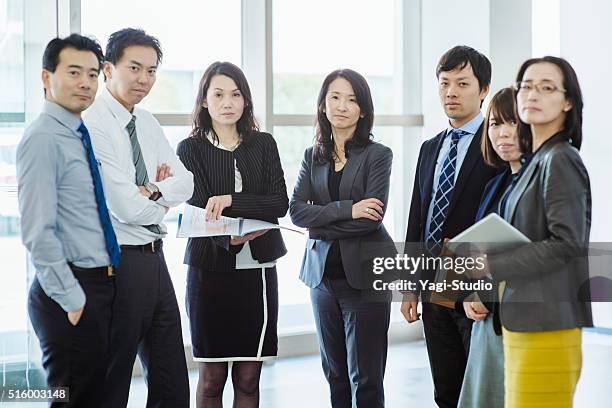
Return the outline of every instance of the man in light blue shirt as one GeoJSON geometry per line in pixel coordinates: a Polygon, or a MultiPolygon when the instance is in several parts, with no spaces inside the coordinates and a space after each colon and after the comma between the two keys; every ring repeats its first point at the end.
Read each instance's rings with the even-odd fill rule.
{"type": "MultiPolygon", "coordinates": [[[[444,159],[448,156],[449,151],[451,147],[451,133],[455,128],[449,123],[443,142],[438,155],[434,172],[433,183],[430,203],[426,223],[424,238],[428,237],[432,231],[430,227],[435,201],[435,196],[438,189],[440,175],[444,159]]],[[[477,133],[484,120],[482,113],[478,111],[477,115],[467,123],[457,128],[465,132],[465,133],[459,140],[457,144],[456,169],[461,169],[462,165],[475,134],[477,133]]],[[[455,185],[460,171],[455,171],[453,179],[455,185]]]]}
{"type": "MultiPolygon", "coordinates": [[[[406,238],[406,254],[414,257],[439,255],[445,239],[452,238],[473,224],[485,185],[495,174],[495,170],[485,164],[481,151],[481,139],[483,131],[483,117],[480,111],[482,103],[489,91],[491,76],[491,64],[487,57],[476,50],[466,46],[458,46],[449,50],[441,57],[436,70],[439,98],[448,120],[447,128],[434,137],[423,143],[420,150],[410,208],[406,238]]],[[[472,321],[466,317],[462,307],[456,308],[453,294],[444,298],[434,291],[423,290],[421,294],[425,336],[434,385],[436,405],[443,408],[457,407],[460,394],[470,345],[472,321]]],[[[418,320],[417,293],[404,293],[401,311],[409,323],[418,320]]],[[[410,278],[415,282],[434,281],[435,270],[422,269],[410,278]]]]}
{"type": "MultiPolygon", "coordinates": [[[[114,295],[113,268],[119,265],[120,253],[105,203],[97,164],[87,130],[81,119],[81,113],[94,101],[103,57],[100,45],[92,39],[74,34],[64,39],[56,38],[48,44],[44,53],[42,78],[44,83],[45,99],[42,114],[27,128],[17,151],[17,170],[21,219],[22,239],[29,252],[36,271],[29,295],[28,308],[34,330],[39,339],[49,387],[68,387],[70,406],[95,407],[101,399],[107,368],[109,326],[114,295]]],[[[68,401],[60,398],[51,405],[68,401]]]]}

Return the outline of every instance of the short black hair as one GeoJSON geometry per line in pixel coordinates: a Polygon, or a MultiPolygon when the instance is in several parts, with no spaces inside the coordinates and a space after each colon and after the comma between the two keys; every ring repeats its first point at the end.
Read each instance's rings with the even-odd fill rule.
{"type": "Polygon", "coordinates": [[[77,34],[72,34],[65,38],[54,38],[48,43],[43,54],[42,65],[43,69],[53,73],[55,72],[59,63],[59,56],[62,50],[66,48],[73,48],[79,51],[90,51],[94,53],[99,63],[99,70],[100,70],[104,61],[104,57],[102,49],[99,43],[95,40],[91,38],[77,34]]]}
{"type": "Polygon", "coordinates": [[[442,55],[438,63],[436,70],[436,76],[439,78],[440,73],[445,72],[452,71],[456,69],[462,70],[469,63],[479,83],[480,90],[483,90],[490,85],[492,68],[489,59],[483,54],[468,46],[460,45],[452,48],[442,55]]]}
{"type": "Polygon", "coordinates": [[[106,61],[111,62],[114,66],[122,57],[125,49],[131,46],[141,46],[150,47],[154,49],[157,55],[157,64],[161,63],[163,55],[160,43],[158,39],[152,36],[147,34],[144,30],[135,28],[125,28],[111,34],[108,40],[106,51],[106,61]]]}

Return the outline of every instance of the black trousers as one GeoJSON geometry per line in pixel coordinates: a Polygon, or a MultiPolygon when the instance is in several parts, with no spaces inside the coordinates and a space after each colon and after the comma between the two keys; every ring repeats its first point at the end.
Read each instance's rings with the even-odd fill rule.
{"type": "Polygon", "coordinates": [[[121,266],[116,272],[115,280],[116,291],[112,309],[112,318],[109,349],[109,363],[104,390],[103,406],[111,408],[125,407],[127,405],[133,366],[137,353],[142,363],[148,388],[147,407],[160,407],[177,408],[189,406],[189,383],[183,344],[179,311],[175,294],[161,246],[154,251],[150,244],[139,249],[121,248],[121,266]]]}
{"type": "Polygon", "coordinates": [[[311,299],[319,340],[323,370],[330,387],[331,407],[336,408],[380,408],[384,407],[384,390],[383,383],[387,357],[388,331],[390,320],[390,296],[379,296],[376,300],[364,295],[364,291],[352,288],[345,279],[329,279],[326,276],[316,288],[311,289],[311,299]]]}
{"type": "Polygon", "coordinates": [[[458,403],[464,376],[470,344],[472,321],[463,314],[455,310],[432,303],[423,302],[423,323],[428,354],[433,378],[436,404],[442,408],[456,408],[458,403]]]}
{"type": "Polygon", "coordinates": [[[39,340],[42,353],[42,363],[47,375],[47,382],[50,387],[69,387],[69,403],[52,402],[51,407],[100,407],[108,361],[108,348],[110,336],[111,309],[115,291],[113,279],[108,277],[104,270],[91,271],[74,268],[73,271],[86,295],[86,302],[82,316],[77,325],[73,326],[69,321],[66,313],[58,304],[45,294],[35,277],[29,292],[28,311],[35,332],[39,340]]]}

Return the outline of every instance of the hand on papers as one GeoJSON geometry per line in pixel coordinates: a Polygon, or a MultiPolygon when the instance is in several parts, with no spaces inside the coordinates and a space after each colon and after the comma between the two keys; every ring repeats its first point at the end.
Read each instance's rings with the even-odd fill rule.
{"type": "Polygon", "coordinates": [[[416,295],[412,293],[404,293],[403,296],[402,302],[400,310],[407,322],[411,323],[420,320],[421,313],[417,313],[418,299],[416,295]]]}
{"type": "Polygon", "coordinates": [[[466,315],[469,318],[476,321],[480,321],[484,320],[487,316],[489,312],[485,305],[481,301],[477,300],[477,301],[468,302],[464,302],[463,305],[466,315]]]}
{"type": "Polygon", "coordinates": [[[74,326],[76,326],[80,320],[81,317],[84,309],[84,306],[79,309],[74,311],[68,312],[67,313],[68,319],[70,323],[74,326]]]}
{"type": "Polygon", "coordinates": [[[269,231],[267,228],[266,230],[262,230],[253,232],[243,236],[242,237],[238,236],[231,236],[230,241],[230,245],[239,245],[243,244],[260,236],[263,235],[269,231]]]}
{"type": "Polygon", "coordinates": [[[223,195],[221,196],[214,196],[209,198],[207,204],[205,208],[206,212],[206,221],[217,221],[221,218],[221,214],[224,209],[231,206],[232,202],[232,195],[223,195]]]}
{"type": "Polygon", "coordinates": [[[156,182],[160,182],[168,178],[173,176],[170,166],[165,163],[163,163],[157,167],[156,182]]]}

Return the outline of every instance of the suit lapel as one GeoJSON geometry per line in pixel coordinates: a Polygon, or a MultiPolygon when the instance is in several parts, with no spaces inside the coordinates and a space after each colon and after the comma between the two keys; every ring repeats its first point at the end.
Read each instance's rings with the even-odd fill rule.
{"type": "Polygon", "coordinates": [[[424,193],[422,196],[421,211],[421,219],[424,220],[428,212],[430,203],[433,186],[433,182],[437,160],[445,138],[446,130],[438,134],[434,140],[437,138],[438,140],[434,142],[435,150],[430,155],[425,155],[426,161],[423,168],[424,180],[423,179],[424,193]]]}
{"type": "Polygon", "coordinates": [[[480,147],[483,130],[483,125],[481,125],[475,134],[471,142],[466,155],[462,163],[452,194],[451,202],[450,202],[446,218],[449,218],[465,186],[469,179],[469,176],[478,160],[481,155],[480,147]]]}
{"type": "Polygon", "coordinates": [[[344,167],[340,183],[339,192],[340,200],[347,200],[351,198],[350,193],[357,173],[363,162],[366,155],[364,154],[365,146],[360,148],[355,148],[350,151],[350,155],[344,167]]]}
{"type": "Polygon", "coordinates": [[[532,177],[539,166],[538,160],[532,160],[527,166],[527,168],[523,172],[509,196],[507,200],[506,209],[505,214],[503,214],[505,220],[512,224],[513,217],[518,203],[524,192],[526,188],[529,184],[532,177]]]}
{"type": "Polygon", "coordinates": [[[318,161],[313,161],[313,168],[312,172],[313,178],[313,185],[315,190],[316,196],[320,197],[322,201],[322,205],[331,202],[331,198],[329,194],[328,184],[330,163],[326,162],[322,164],[317,162],[318,161]]]}
{"type": "Polygon", "coordinates": [[[504,216],[505,220],[512,223],[516,208],[520,199],[540,165],[540,163],[554,145],[564,140],[563,133],[558,133],[552,137],[547,141],[535,152],[526,168],[525,168],[513,190],[510,194],[507,201],[506,210],[504,216]]]}
{"type": "Polygon", "coordinates": [[[498,196],[500,187],[504,185],[506,180],[510,173],[510,170],[508,169],[501,174],[495,177],[491,183],[486,193],[486,195],[483,199],[478,211],[476,219],[479,220],[483,218],[490,208],[496,197],[498,196]]]}

